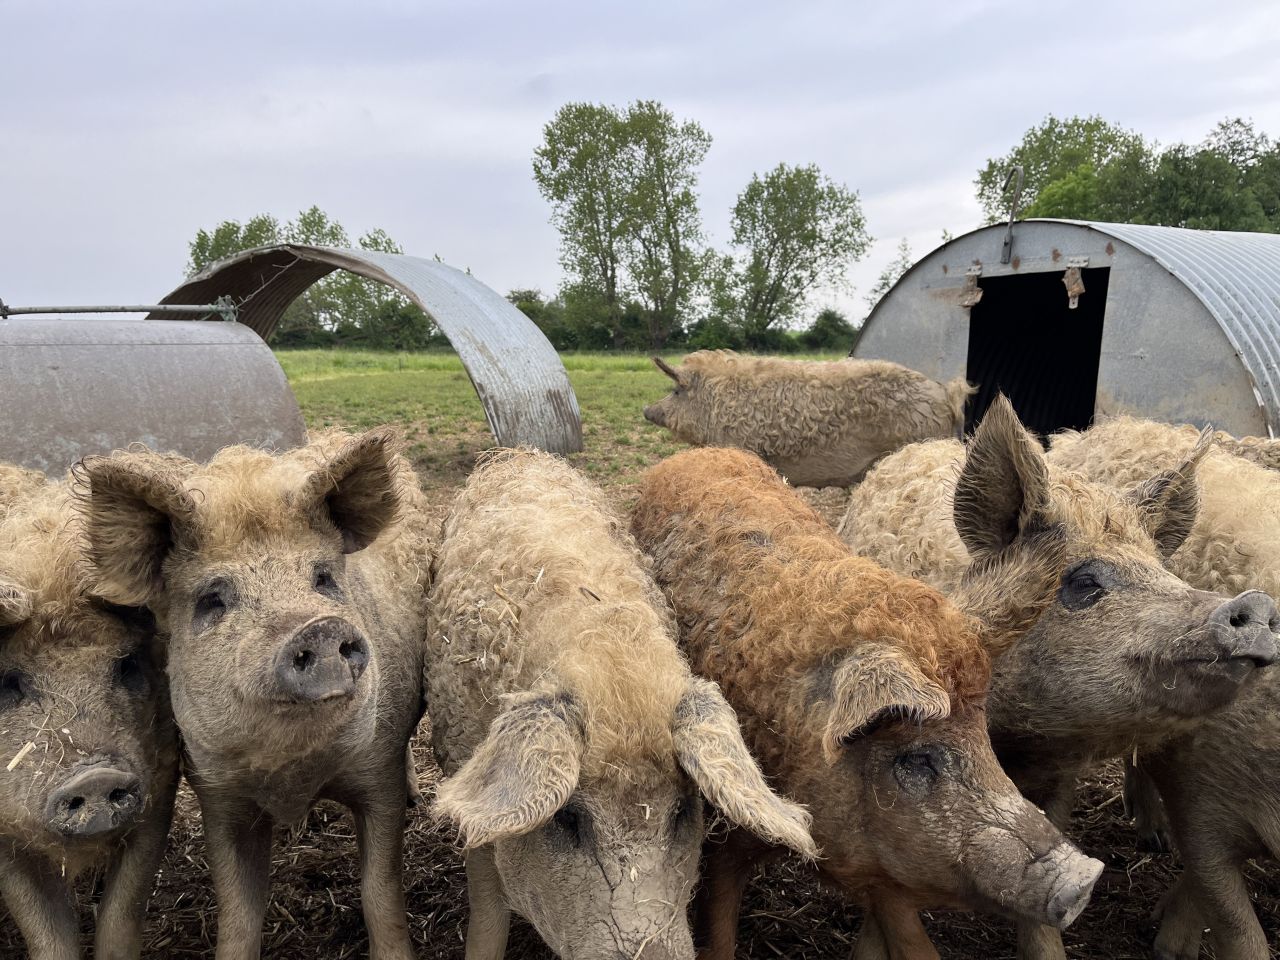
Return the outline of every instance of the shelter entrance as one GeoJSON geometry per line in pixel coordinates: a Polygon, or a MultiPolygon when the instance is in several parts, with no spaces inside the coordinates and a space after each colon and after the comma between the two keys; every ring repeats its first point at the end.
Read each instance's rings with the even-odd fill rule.
{"type": "Polygon", "coordinates": [[[1043,436],[1064,428],[1085,429],[1090,425],[1094,409],[1110,268],[1081,269],[1084,290],[1075,309],[1071,309],[1061,270],[977,279],[983,296],[971,307],[966,377],[980,387],[966,405],[965,431],[971,433],[999,391],[1007,395],[1025,426],[1043,436]]]}

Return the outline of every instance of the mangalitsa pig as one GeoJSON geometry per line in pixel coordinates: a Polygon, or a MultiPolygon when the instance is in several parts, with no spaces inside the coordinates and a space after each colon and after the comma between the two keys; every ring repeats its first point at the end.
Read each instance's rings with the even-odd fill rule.
{"type": "MultiPolygon", "coordinates": [[[[1272,954],[1250,899],[1242,868],[1249,857],[1280,858],[1280,666],[1267,667],[1232,703],[1189,732],[1138,758],[1125,789],[1147,843],[1158,841],[1162,798],[1169,828],[1185,869],[1162,905],[1156,949],[1166,960],[1195,960],[1206,937],[1220,960],[1267,960],[1272,954]]],[[[1245,448],[1215,433],[1216,447],[1206,453],[1199,469],[1200,509],[1189,536],[1168,559],[1170,569],[1196,587],[1215,590],[1261,589],[1280,596],[1280,474],[1258,454],[1276,446],[1275,442],[1246,437],[1245,448]]],[[[1069,432],[1054,436],[1048,461],[1086,474],[1097,481],[1125,488],[1150,471],[1170,469],[1187,456],[1197,441],[1196,429],[1122,417],[1104,421],[1083,433],[1069,432]]]]}
{"type": "MultiPolygon", "coordinates": [[[[1122,490],[1101,484],[1047,460],[1038,442],[1022,427],[1007,400],[999,397],[966,447],[952,440],[913,445],[883,460],[852,493],[841,536],[857,552],[954,594],[992,585],[987,572],[992,559],[1008,549],[1028,549],[1046,529],[1058,530],[1066,540],[1059,558],[1051,563],[1042,613],[996,665],[989,707],[990,737],[1002,764],[1019,788],[1066,830],[1077,779],[1102,759],[1146,754],[1235,700],[1277,656],[1275,630],[1280,621],[1270,596],[1252,589],[1233,596],[1191,586],[1166,568],[1163,562],[1185,542],[1197,519],[1197,471],[1210,443],[1207,436],[1192,442],[1166,464],[1139,470],[1122,490]]],[[[1024,958],[1061,957],[1062,947],[1057,931],[1025,924],[1019,930],[1019,955],[1024,958]]]]}
{"type": "Polygon", "coordinates": [[[693,678],[675,643],[673,617],[624,524],[595,487],[552,455],[522,449],[495,453],[475,470],[446,521],[433,589],[426,684],[435,751],[446,778],[439,786],[437,808],[458,829],[465,847],[470,909],[467,960],[501,960],[512,908],[527,918],[557,955],[572,960],[689,960],[694,956],[685,910],[697,878],[706,799],[729,821],[772,842],[815,856],[806,813],[771,792],[742,739],[734,713],[715,685],[693,678]]]}
{"type": "Polygon", "coordinates": [[[267,902],[273,824],[292,825],[320,798],[334,799],[352,809],[361,856],[361,896],[372,960],[408,960],[412,955],[404,903],[401,857],[408,786],[407,744],[421,714],[421,671],[427,583],[432,543],[424,498],[388,430],[356,436],[329,432],[301,448],[276,455],[242,447],[228,447],[203,466],[175,457],[134,451],[87,459],[79,470],[86,532],[98,593],[115,603],[150,606],[168,637],[167,665],[173,710],[184,741],[186,774],[199,798],[218,910],[218,960],[258,957],[267,902]]]}
{"type": "Polygon", "coordinates": [[[178,779],[178,746],[156,644],[155,623],[145,609],[114,604],[91,590],[80,531],[66,483],[44,483],[42,476],[0,463],[0,893],[35,960],[72,960],[80,956],[80,919],[74,892],[75,879],[89,867],[103,870],[106,882],[96,912],[94,957],[118,960],[140,956],[145,907],[164,848],[178,779]]]}
{"type": "MultiPolygon", "coordinates": [[[[887,898],[899,908],[861,936],[856,957],[937,957],[915,911],[924,906],[970,907],[1065,926],[1082,911],[1103,865],[1081,854],[1013,785],[999,767],[987,738],[985,705],[993,655],[1004,646],[1004,635],[1037,612],[1033,606],[978,611],[986,597],[977,592],[971,616],[931,588],[852,555],[823,520],[760,459],[741,450],[707,449],[679,453],[651,469],[644,478],[632,525],[641,546],[654,557],[656,578],[670,593],[694,671],[720,684],[766,774],[811,810],[823,877],[873,906],[887,898]]],[[[708,867],[698,907],[698,930],[709,960],[732,960],[740,900],[753,865],[769,853],[763,845],[735,831],[725,843],[708,845],[708,867]]]]}
{"type": "Polygon", "coordinates": [[[734,446],[757,454],[795,486],[846,486],[858,481],[875,461],[909,443],[930,438],[958,436],[964,425],[964,403],[973,390],[963,378],[943,384],[893,362],[867,360],[805,361],[740,355],[731,351],[699,351],[688,355],[677,369],[655,356],[654,363],[675,382],[671,395],[643,409],[646,420],[670,430],[680,441],[701,446],[734,446]]]}

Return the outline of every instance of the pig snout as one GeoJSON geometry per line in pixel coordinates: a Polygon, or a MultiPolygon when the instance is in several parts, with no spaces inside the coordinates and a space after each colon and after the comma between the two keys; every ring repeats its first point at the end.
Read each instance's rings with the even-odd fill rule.
{"type": "Polygon", "coordinates": [[[296,703],[314,703],[350,697],[355,693],[357,683],[369,662],[369,650],[367,641],[359,630],[340,618],[324,618],[310,623],[300,629],[278,655],[275,662],[274,676],[279,698],[296,703]]]}
{"type": "Polygon", "coordinates": [[[1254,590],[1245,592],[1221,605],[1210,614],[1207,622],[1212,627],[1215,644],[1210,660],[1243,677],[1253,669],[1272,665],[1280,655],[1275,632],[1280,626],[1280,615],[1271,597],[1259,591],[1254,590]]]}
{"type": "Polygon", "coordinates": [[[118,761],[107,760],[88,764],[78,764],[64,780],[49,795],[45,813],[48,827],[58,834],[69,837],[89,838],[110,832],[133,821],[143,808],[143,794],[139,778],[118,761]]]}
{"type": "Polygon", "coordinates": [[[666,419],[658,404],[646,406],[643,410],[643,415],[646,420],[658,426],[662,427],[666,427],[666,419]]]}
{"type": "Polygon", "coordinates": [[[1099,861],[1085,855],[1066,842],[1053,850],[1046,859],[1045,869],[1056,877],[1049,889],[1044,918],[1047,923],[1063,930],[1074,921],[1088,904],[1092,890],[1105,866],[1099,861]]]}

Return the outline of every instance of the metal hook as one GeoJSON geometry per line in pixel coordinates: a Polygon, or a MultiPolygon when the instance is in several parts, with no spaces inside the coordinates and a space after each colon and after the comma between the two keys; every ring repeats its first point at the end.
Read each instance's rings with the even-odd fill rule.
{"type": "Polygon", "coordinates": [[[1002,187],[1002,194],[1007,193],[1010,185],[1016,175],[1017,180],[1012,199],[1006,233],[1002,245],[1001,264],[1010,264],[1011,258],[1013,235],[1013,226],[1016,216],[1024,182],[1024,169],[1022,165],[1013,165],[1008,172],[1002,187]]]}

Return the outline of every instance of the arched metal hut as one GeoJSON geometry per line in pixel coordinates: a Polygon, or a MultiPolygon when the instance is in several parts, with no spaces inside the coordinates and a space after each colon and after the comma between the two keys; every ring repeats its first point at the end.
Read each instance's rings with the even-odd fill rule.
{"type": "Polygon", "coordinates": [[[1087,426],[1094,416],[1121,414],[1213,426],[1238,435],[1280,436],[1280,236],[1151,226],[1053,220],[1015,222],[1007,257],[1001,257],[1009,226],[987,227],[953,239],[918,261],[876,305],[853,352],[856,357],[894,360],[942,381],[962,374],[981,388],[968,407],[967,428],[977,422],[999,389],[1008,395],[1024,422],[1041,434],[1087,426]]]}
{"type": "Polygon", "coordinates": [[[256,248],[213,264],[162,299],[162,304],[209,303],[227,296],[238,306],[238,319],[266,340],[289,305],[314,283],[338,268],[397,288],[430,315],[458,353],[478,395],[496,442],[504,446],[527,445],[558,454],[582,450],[581,414],[563,364],[549,341],[536,325],[498,293],[466,273],[439,262],[402,254],[288,244],[256,248]]]}
{"type": "MultiPolygon", "coordinates": [[[[235,304],[238,321],[219,320],[216,310],[155,312],[142,319],[34,319],[0,314],[0,459],[58,475],[81,457],[140,443],[203,461],[231,442],[281,449],[305,443],[305,426],[282,369],[265,342],[290,303],[320,278],[340,268],[397,288],[428,312],[456,348],[476,390],[495,438],[502,445],[526,444],[562,454],[583,449],[579,408],[562,363],[543,333],[509,302],[473,277],[441,263],[404,255],[293,245],[258,248],[218,262],[165,297],[162,304],[235,304]]],[[[37,308],[42,312],[62,312],[77,308],[37,308]]]]}

